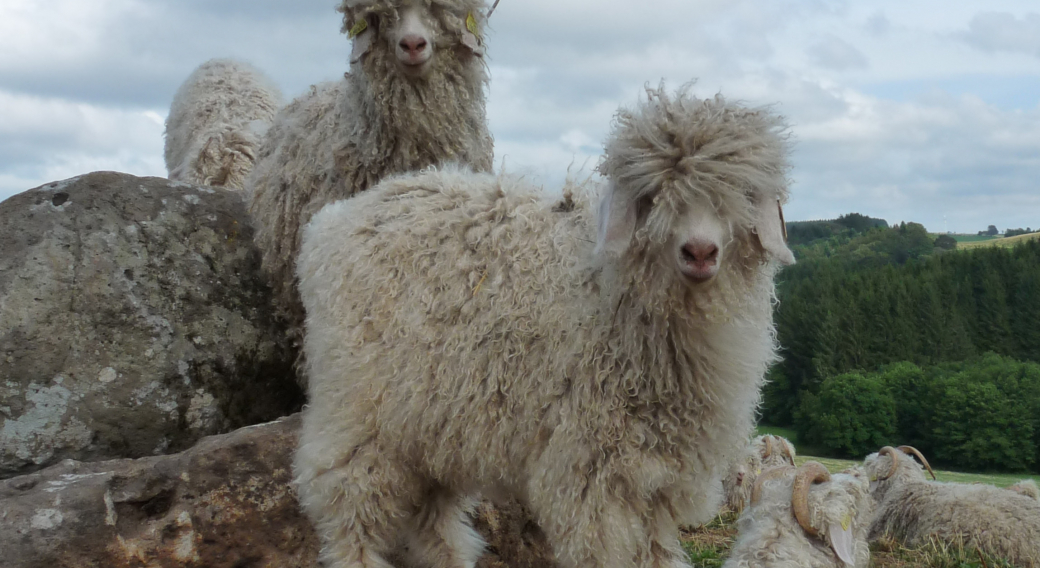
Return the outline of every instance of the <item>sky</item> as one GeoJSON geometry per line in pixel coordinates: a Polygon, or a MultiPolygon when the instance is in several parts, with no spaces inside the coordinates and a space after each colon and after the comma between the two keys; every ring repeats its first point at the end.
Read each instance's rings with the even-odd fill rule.
{"type": "MultiPolygon", "coordinates": [[[[647,85],[675,88],[695,80],[692,91],[703,98],[717,94],[755,106],[767,106],[786,117],[792,144],[791,200],[784,210],[788,220],[830,219],[853,211],[890,221],[922,222],[931,232],[975,232],[988,228],[1040,228],[1040,2],[1028,0],[501,0],[487,33],[490,85],[487,114],[495,140],[496,168],[523,173],[553,192],[569,172],[593,170],[617,108],[636,104],[647,85]]],[[[196,66],[213,57],[244,59],[266,72],[290,99],[305,92],[310,84],[339,78],[347,70],[350,47],[330,0],[0,0],[0,199],[49,182],[103,169],[164,178],[163,147],[164,122],[175,90],[196,66]]]]}

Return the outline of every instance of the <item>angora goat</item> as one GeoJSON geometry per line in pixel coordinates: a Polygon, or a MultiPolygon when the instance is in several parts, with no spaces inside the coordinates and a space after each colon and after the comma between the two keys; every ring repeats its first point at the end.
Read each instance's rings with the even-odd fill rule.
{"type": "Polygon", "coordinates": [[[887,446],[866,458],[864,465],[871,479],[873,497],[878,504],[878,510],[871,531],[871,540],[886,534],[910,546],[922,545],[932,537],[951,544],[977,548],[995,556],[1005,558],[1017,566],[1040,567],[1040,509],[1034,499],[992,486],[928,481],[921,466],[902,452],[914,453],[931,470],[921,454],[909,446],[900,446],[901,452],[887,446]]]}
{"type": "Polygon", "coordinates": [[[1009,490],[1037,501],[1040,501],[1040,490],[1032,479],[1025,479],[1005,488],[1009,490]]]}
{"type": "Polygon", "coordinates": [[[246,176],[252,168],[264,134],[275,114],[284,104],[279,88],[258,70],[247,63],[225,59],[215,59],[202,64],[188,77],[175,94],[166,123],[164,155],[169,179],[193,184],[219,186],[231,189],[243,189],[246,176]]]}
{"type": "Polygon", "coordinates": [[[825,467],[816,462],[808,462],[800,468],[785,466],[765,471],[755,486],[755,497],[738,522],[739,535],[723,568],[839,568],[846,566],[865,568],[869,565],[869,550],[867,539],[873,507],[866,474],[857,467],[831,476],[825,467]]]}
{"type": "Polygon", "coordinates": [[[723,480],[724,505],[726,509],[740,513],[746,505],[757,477],[764,469],[786,465],[794,465],[795,449],[791,442],[780,436],[767,434],[758,436],[751,441],[744,450],[737,454],[723,480]]]}
{"type": "Polygon", "coordinates": [[[484,91],[488,80],[480,31],[484,26],[484,6],[481,0],[428,0],[419,3],[400,0],[344,0],[337,9],[343,13],[343,30],[353,38],[350,73],[342,80],[319,85],[293,102],[275,118],[247,184],[265,270],[270,274],[278,308],[287,319],[296,342],[304,319],[293,279],[300,240],[300,230],[323,205],[368,189],[389,174],[402,173],[448,162],[463,163],[478,171],[491,171],[494,145],[486,123],[484,91]]]}
{"type": "Polygon", "coordinates": [[[683,566],[685,556],[678,541],[678,524],[707,521],[717,511],[724,452],[750,435],[764,373],[776,356],[771,312],[776,269],[794,259],[783,239],[778,203],[786,199],[786,148],[779,117],[715,100],[651,90],[639,109],[619,112],[599,170],[609,180],[598,216],[582,195],[554,199],[520,178],[444,169],[391,178],[367,193],[327,206],[306,227],[298,272],[301,296],[307,312],[305,348],[310,396],[295,464],[302,507],[318,527],[329,567],[385,566],[384,559],[405,547],[437,567],[469,566],[482,546],[462,514],[474,493],[517,498],[528,506],[564,567],[683,566]]]}

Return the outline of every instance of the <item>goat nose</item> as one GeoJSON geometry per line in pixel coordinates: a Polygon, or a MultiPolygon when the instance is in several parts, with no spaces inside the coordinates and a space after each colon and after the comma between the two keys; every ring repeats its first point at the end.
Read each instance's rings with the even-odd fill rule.
{"type": "Polygon", "coordinates": [[[694,260],[698,262],[708,262],[713,261],[717,258],[718,252],[718,247],[713,243],[701,241],[694,241],[686,244],[683,248],[686,253],[694,260]]]}
{"type": "Polygon", "coordinates": [[[401,48],[410,54],[415,55],[420,54],[427,47],[427,42],[425,38],[417,34],[408,34],[403,37],[399,43],[401,48]]]}

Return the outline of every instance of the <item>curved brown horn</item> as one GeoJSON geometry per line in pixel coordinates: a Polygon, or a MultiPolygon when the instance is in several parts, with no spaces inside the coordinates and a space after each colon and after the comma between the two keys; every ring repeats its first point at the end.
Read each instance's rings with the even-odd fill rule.
{"type": "Polygon", "coordinates": [[[765,446],[765,451],[762,457],[763,461],[764,460],[770,457],[772,453],[772,435],[764,435],[763,439],[765,446]]]}
{"type": "Polygon", "coordinates": [[[816,483],[829,481],[831,478],[828,470],[818,462],[810,461],[802,465],[796,473],[792,492],[792,507],[796,520],[805,532],[812,537],[818,537],[819,533],[811,524],[807,498],[810,486],[816,483]]]}
{"type": "Polygon", "coordinates": [[[911,454],[917,457],[931,475],[933,480],[937,480],[937,478],[926,458],[915,448],[907,445],[904,445],[897,448],[904,453],[909,455],[911,454]]]}
{"type": "Polygon", "coordinates": [[[756,480],[752,490],[750,505],[753,505],[757,504],[761,496],[761,488],[765,482],[780,476],[782,474],[788,473],[795,468],[788,466],[781,466],[768,469],[761,473],[756,480]]]}
{"type": "Polygon", "coordinates": [[[795,459],[792,453],[792,449],[791,445],[787,440],[783,440],[781,443],[784,452],[787,457],[792,465],[794,465],[795,459]]]}
{"type": "Polygon", "coordinates": [[[895,474],[898,464],[899,455],[895,448],[888,446],[879,449],[878,456],[887,455],[891,458],[892,463],[888,473],[883,476],[878,475],[878,480],[884,480],[890,478],[895,474]]]}

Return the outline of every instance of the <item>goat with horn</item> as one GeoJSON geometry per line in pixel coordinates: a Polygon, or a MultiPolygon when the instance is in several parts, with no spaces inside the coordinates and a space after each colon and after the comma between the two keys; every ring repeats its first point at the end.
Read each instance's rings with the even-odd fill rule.
{"type": "Polygon", "coordinates": [[[768,468],[794,464],[795,450],[791,442],[780,436],[766,434],[754,438],[733,460],[722,482],[725,499],[724,509],[740,513],[747,504],[752,488],[755,484],[757,476],[764,470],[768,468]]]}
{"type": "Polygon", "coordinates": [[[750,504],[739,520],[739,534],[730,556],[723,568],[833,568],[847,566],[866,568],[870,562],[867,538],[872,510],[867,476],[860,468],[854,468],[832,475],[819,462],[808,462],[799,468],[785,466],[764,470],[755,483],[750,504]]]}
{"type": "Polygon", "coordinates": [[[870,530],[871,541],[887,535],[908,546],[919,546],[934,538],[948,545],[975,548],[1027,568],[1040,567],[1040,508],[1032,498],[989,485],[953,483],[930,481],[925,477],[925,468],[934,475],[924,456],[913,447],[901,445],[898,449],[887,446],[865,458],[864,467],[870,477],[871,494],[877,505],[877,514],[870,530]],[[917,456],[921,464],[909,456],[917,456]]]}

